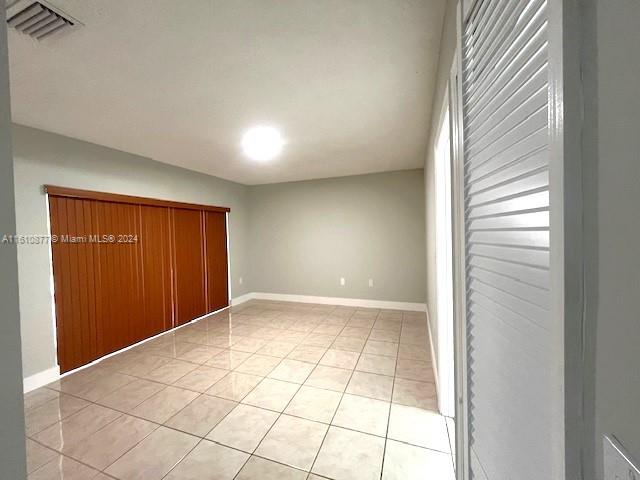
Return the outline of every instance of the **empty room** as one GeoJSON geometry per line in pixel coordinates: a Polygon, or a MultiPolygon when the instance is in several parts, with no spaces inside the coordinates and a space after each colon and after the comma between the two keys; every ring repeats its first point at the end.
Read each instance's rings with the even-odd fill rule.
{"type": "Polygon", "coordinates": [[[0,31],[0,367],[0,480],[607,480],[640,478],[640,379],[637,372],[639,265],[636,250],[640,103],[637,93],[639,3],[629,0],[3,0],[0,31]]]}

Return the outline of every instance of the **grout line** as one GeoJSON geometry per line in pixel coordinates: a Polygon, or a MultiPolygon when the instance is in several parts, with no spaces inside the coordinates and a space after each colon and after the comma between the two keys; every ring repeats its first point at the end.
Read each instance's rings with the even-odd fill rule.
{"type": "MultiPolygon", "coordinates": [[[[447,423],[447,418],[453,418],[451,417],[443,417],[445,421],[445,426],[447,433],[448,440],[450,452],[448,453],[450,454],[453,465],[454,474],[455,474],[457,470],[456,459],[456,455],[454,452],[454,438],[452,438],[452,434],[451,434],[448,422],[447,423]]],[[[454,423],[454,429],[455,427],[455,419],[453,419],[454,423]]]]}
{"type": "MultiPolygon", "coordinates": [[[[270,427],[262,438],[254,450],[251,454],[252,455],[257,451],[264,440],[268,435],[273,427],[278,421],[282,416],[290,404],[302,387],[302,383],[298,388],[294,394],[289,400],[286,405],[270,427]]],[[[236,476],[240,473],[251,457],[251,455],[238,472],[234,477],[234,479],[238,477],[236,476]]],[[[313,370],[309,373],[305,379],[305,383],[309,377],[318,365],[320,363],[317,363],[313,370]]],[[[306,338],[312,333],[309,333],[306,338]]],[[[323,358],[321,357],[318,362],[323,358]]],[[[313,466],[313,462],[312,464],[311,468],[313,466]]],[[[314,460],[315,463],[315,457],[314,460]]],[[[328,427],[327,430],[328,432],[328,427]]],[[[316,455],[317,457],[317,452],[316,455]]]]}
{"type": "MultiPolygon", "coordinates": [[[[156,431],[160,426],[192,436],[199,439],[195,446],[177,462],[167,474],[171,471],[204,440],[210,441],[217,444],[240,451],[242,451],[229,446],[222,443],[207,439],[206,436],[217,427],[218,424],[224,420],[239,404],[267,378],[286,359],[300,361],[315,366],[306,377],[302,383],[292,382],[287,380],[273,379],[297,385],[296,391],[282,411],[278,412],[278,416],[274,422],[261,439],[256,448],[253,452],[249,453],[248,461],[253,455],[270,461],[274,460],[263,457],[254,453],[259,447],[271,430],[275,424],[283,415],[287,415],[327,426],[327,430],[310,468],[311,471],[326,440],[329,429],[333,426],[333,422],[338,411],[346,394],[346,391],[352,379],[357,367],[358,362],[363,354],[375,326],[376,322],[380,319],[381,311],[379,310],[371,327],[360,327],[363,328],[368,328],[369,332],[364,342],[362,350],[352,353],[358,353],[358,358],[353,368],[343,370],[350,370],[351,374],[342,392],[340,400],[329,423],[312,420],[296,415],[285,414],[285,412],[295,397],[303,386],[319,388],[304,384],[313,372],[319,365],[328,350],[333,348],[333,344],[341,335],[344,329],[348,327],[350,322],[358,309],[354,307],[348,317],[340,317],[341,319],[346,318],[345,324],[326,324],[343,327],[336,335],[314,332],[315,328],[323,324],[323,321],[335,311],[337,307],[335,305],[331,310],[323,309],[316,314],[320,317],[313,320],[315,327],[304,331],[299,331],[300,334],[304,333],[306,335],[297,341],[289,341],[286,343],[296,343],[296,346],[284,357],[263,354],[257,352],[272,342],[280,341],[277,337],[271,336],[267,338],[263,337],[259,337],[241,336],[243,337],[266,342],[254,352],[249,352],[227,348],[216,345],[207,344],[186,341],[176,337],[175,333],[171,335],[167,335],[165,338],[169,339],[168,345],[178,343],[188,343],[195,346],[189,351],[204,347],[220,349],[221,351],[209,357],[205,360],[201,362],[196,362],[189,360],[184,360],[178,357],[165,355],[153,351],[154,347],[148,348],[150,345],[141,352],[135,352],[144,355],[152,355],[168,359],[166,364],[152,369],[144,374],[147,375],[154,371],[163,367],[172,361],[177,360],[195,365],[194,369],[186,373],[176,380],[173,384],[169,384],[136,375],[120,372],[117,367],[101,366],[111,374],[116,373],[130,377],[134,379],[102,397],[104,398],[113,394],[136,380],[143,380],[158,384],[164,387],[159,391],[154,393],[137,404],[132,410],[136,408],[171,385],[172,387],[190,391],[199,394],[167,419],[165,423],[161,423],[143,418],[126,411],[99,403],[100,399],[93,401],[61,390],[57,390],[46,386],[44,387],[62,394],[81,399],[89,404],[59,421],[65,420],[70,417],[89,407],[91,404],[110,409],[121,414],[119,416],[90,435],[91,436],[101,431],[123,416],[123,414],[149,422],[157,426],[155,429],[126,451],[104,469],[105,470],[116,462],[156,431]],[[279,359],[279,361],[265,376],[252,374],[261,378],[259,383],[238,401],[205,393],[212,387],[233,372],[241,374],[244,373],[236,370],[245,362],[243,361],[232,370],[224,369],[207,365],[207,362],[218,356],[232,352],[240,352],[250,354],[245,361],[255,355],[262,355],[279,359]],[[203,395],[214,398],[219,398],[228,401],[233,401],[237,404],[219,420],[206,435],[202,436],[171,427],[164,424],[169,421],[203,395]],[[175,383],[190,374],[201,366],[205,366],[228,371],[225,375],[210,386],[203,392],[175,385],[175,383]],[[313,362],[302,360],[290,359],[289,357],[297,348],[306,346],[325,349],[322,355],[317,361],[313,362]],[[331,344],[327,347],[300,343],[315,333],[319,335],[325,335],[334,337],[331,344]]],[[[391,398],[389,402],[389,416],[387,422],[387,429],[384,437],[385,441],[385,449],[383,455],[383,460],[381,470],[381,476],[383,471],[390,417],[391,408],[393,404],[393,396],[397,369],[398,355],[396,353],[391,398]]],[[[284,314],[288,316],[294,316],[299,314],[293,313],[281,312],[266,317],[270,323],[284,314]]],[[[40,445],[61,455],[65,456],[85,465],[84,463],[72,457],[70,457],[29,437],[32,440],[40,445]]],[[[219,317],[214,319],[207,319],[199,325],[207,326],[210,322],[216,324],[222,320],[219,317]]],[[[240,322],[240,326],[245,325],[249,326],[253,329],[257,328],[260,324],[251,322],[240,322]]],[[[231,331],[233,327],[228,328],[223,328],[219,329],[221,335],[232,335],[231,331]]],[[[364,432],[346,427],[339,427],[351,431],[382,438],[381,436],[364,432]]],[[[262,328],[295,331],[285,327],[280,329],[281,322],[277,327],[263,325],[262,328]]],[[[397,344],[399,349],[402,332],[405,325],[404,314],[401,321],[400,336],[397,344]]],[[[203,329],[194,327],[194,330],[205,332],[218,332],[216,328],[209,329],[205,328],[203,329]]],[[[293,319],[287,319],[288,327],[298,322],[293,319]]],[[[91,379],[81,383],[83,385],[98,381],[99,379],[91,379]]],[[[35,435],[44,430],[54,425],[59,422],[54,423],[33,434],[35,435]]],[[[253,407],[268,411],[275,412],[267,408],[256,406],[253,407]]],[[[46,402],[34,408],[34,410],[39,408],[49,402],[46,402]]],[[[314,310],[304,310],[301,314],[307,313],[314,310]]],[[[345,350],[334,348],[336,350],[352,352],[352,350],[345,350]]],[[[94,467],[86,465],[94,470],[98,470],[94,467]]],[[[262,314],[252,314],[258,317],[262,314]]],[[[162,349],[162,344],[160,344],[158,349],[162,349]]],[[[363,395],[357,395],[366,398],[370,398],[363,395]]],[[[334,391],[326,388],[322,390],[334,391]]],[[[342,337],[345,338],[358,338],[356,337],[342,337]]],[[[400,442],[410,445],[408,442],[400,442]]],[[[307,471],[296,468],[300,471],[307,471]]],[[[388,343],[395,343],[397,342],[385,342],[388,343]]],[[[282,462],[275,461],[277,464],[282,462]]],[[[262,310],[263,313],[268,310],[262,310]]],[[[165,332],[169,334],[174,332],[165,332]]],[[[336,369],[341,367],[332,367],[336,369]]],[[[288,465],[287,466],[291,468],[295,468],[288,465]]],[[[37,470],[43,467],[41,465],[37,470]]],[[[416,445],[416,447],[425,448],[421,447],[416,445]]],[[[389,377],[387,375],[382,376],[389,377]]],[[[387,355],[382,355],[388,357],[387,355]]]]}
{"type": "MultiPolygon", "coordinates": [[[[347,391],[341,392],[324,388],[312,387],[312,386],[284,380],[272,379],[295,385],[299,387],[295,394],[287,404],[282,412],[264,407],[242,403],[242,400],[252,392],[263,380],[269,377],[261,377],[262,381],[246,394],[239,400],[232,400],[228,398],[208,394],[201,392],[195,392],[200,394],[192,400],[186,404],[178,411],[174,414],[169,417],[164,423],[158,423],[157,421],[148,419],[135,414],[130,411],[122,410],[118,408],[104,405],[97,402],[89,401],[80,397],[78,397],[72,394],[65,394],[88,402],[88,404],[72,414],[61,420],[65,420],[72,416],[73,416],[89,407],[91,405],[95,405],[115,411],[121,414],[111,422],[105,425],[95,432],[90,435],[97,433],[110,424],[119,418],[125,415],[148,422],[153,424],[157,427],[163,427],[193,436],[202,440],[206,440],[226,446],[230,448],[235,448],[228,445],[206,438],[209,433],[225,418],[233,411],[233,409],[228,412],[220,420],[216,425],[203,436],[197,435],[191,432],[180,429],[166,424],[169,421],[190,405],[192,403],[205,394],[208,397],[215,398],[227,401],[236,403],[236,406],[242,405],[246,405],[251,407],[256,408],[270,412],[279,414],[278,419],[282,414],[317,423],[323,424],[329,426],[327,427],[333,426],[338,427],[332,424],[334,418],[336,413],[339,408],[340,404],[337,406],[333,416],[329,423],[317,420],[313,420],[302,416],[289,413],[284,413],[286,409],[295,396],[304,385],[310,388],[315,388],[332,392],[337,393],[341,393],[341,401],[346,392],[347,391]]],[[[385,438],[383,436],[361,431],[348,427],[340,426],[339,428],[380,438],[385,438]]],[[[436,451],[442,453],[447,453],[442,451],[418,445],[412,444],[412,443],[400,440],[397,440],[398,442],[410,445],[429,450],[436,451]]],[[[28,437],[32,440],[42,445],[47,448],[63,455],[62,453],[44,444],[42,444],[37,440],[31,437],[28,437]]],[[[42,431],[60,422],[58,421],[44,428],[36,433],[36,435],[42,431]]],[[[160,392],[157,392],[146,399],[142,401],[139,405],[155,395],[160,392]]],[[[358,396],[364,398],[371,399],[370,397],[366,397],[362,395],[350,394],[351,395],[358,396]]],[[[156,382],[154,382],[164,386],[165,388],[172,385],[163,384],[156,382]]],[[[351,370],[353,375],[355,372],[355,370],[351,370]]],[[[131,449],[135,447],[137,444],[133,446],[132,445],[131,449]]],[[[249,453],[242,450],[236,449],[237,450],[249,453]]],[[[71,458],[75,460],[75,457],[68,457],[71,458]]],[[[393,403],[389,402],[391,407],[393,403]]],[[[139,443],[147,437],[144,437],[139,443]]],[[[137,407],[133,407],[134,409],[137,407]]]]}
{"type": "MultiPolygon", "coordinates": [[[[82,461],[63,453],[48,446],[33,438],[29,437],[27,438],[42,447],[52,451],[59,456],[68,458],[89,468],[99,473],[105,473],[100,470],[82,461]]],[[[53,458],[30,473],[29,472],[28,477],[32,476],[38,471],[54,461],[58,461],[58,458],[53,458]]],[[[114,477],[108,476],[112,479],[114,477]]]]}
{"type": "MultiPolygon", "coordinates": [[[[260,445],[268,435],[271,430],[273,427],[281,417],[289,406],[293,400],[294,396],[295,397],[302,387],[302,385],[300,385],[300,386],[296,392],[291,398],[283,410],[275,421],[271,426],[254,451],[254,453],[258,449],[260,445]]],[[[329,348],[326,348],[324,353],[323,353],[322,357],[319,358],[317,363],[315,365],[314,369],[309,373],[305,379],[305,383],[315,370],[320,364],[319,362],[320,362],[330,347],[331,346],[330,344],[329,348]]],[[[315,461],[315,457],[314,456],[314,460],[311,465],[310,469],[308,473],[309,473],[312,468],[315,461]]],[[[307,338],[314,332],[309,332],[306,338],[307,338]]],[[[343,325],[343,327],[340,331],[341,333],[344,328],[345,328],[343,325]]],[[[319,448],[317,453],[316,451],[316,457],[317,457],[319,450],[319,448]]],[[[328,430],[331,427],[327,427],[327,432],[328,430]]],[[[322,444],[322,442],[320,447],[321,449],[322,444]]],[[[338,334],[335,338],[337,338],[338,334]]],[[[326,347],[322,347],[320,348],[324,348],[326,347]]],[[[325,435],[326,437],[326,433],[325,431],[325,435]]],[[[323,436],[323,440],[324,442],[324,438],[323,436]]],[[[309,419],[304,419],[307,420],[309,419]]]]}
{"type": "Polygon", "coordinates": [[[165,479],[182,461],[196,449],[198,445],[202,443],[204,439],[200,438],[199,440],[188,452],[181,456],[179,460],[168,470],[166,474],[161,477],[161,479],[165,479]]]}
{"type": "MultiPolygon", "coordinates": [[[[335,418],[344,398],[345,393],[352,379],[353,375],[356,370],[358,362],[359,362],[367,343],[372,330],[374,326],[370,329],[362,349],[358,355],[358,358],[354,367],[351,372],[349,379],[345,385],[342,395],[338,404],[333,414],[329,425],[318,450],[311,465],[309,472],[311,473],[313,469],[328,435],[329,431],[333,425],[335,418]]],[[[355,310],[350,316],[347,322],[341,331],[342,333],[347,326],[355,313],[355,310]]],[[[375,316],[377,320],[379,314],[375,316]]],[[[375,319],[374,324],[375,326],[375,319]]]]}
{"type": "Polygon", "coordinates": [[[393,400],[395,389],[395,385],[397,376],[397,372],[398,362],[399,356],[400,342],[402,338],[402,331],[404,327],[404,313],[401,322],[400,335],[398,341],[398,350],[395,364],[394,369],[394,373],[392,386],[391,397],[387,422],[387,426],[385,435],[385,439],[383,451],[383,456],[380,475],[381,480],[383,476],[386,456],[387,444],[389,439],[388,437],[391,418],[391,413],[393,405],[393,400]]]}

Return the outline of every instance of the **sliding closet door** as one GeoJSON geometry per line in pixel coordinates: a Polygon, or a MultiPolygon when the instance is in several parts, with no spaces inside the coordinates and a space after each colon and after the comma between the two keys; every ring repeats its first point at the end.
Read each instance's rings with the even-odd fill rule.
{"type": "Polygon", "coordinates": [[[61,371],[66,372],[140,341],[228,305],[227,293],[226,213],[229,209],[46,186],[49,196],[51,232],[57,239],[52,245],[58,356],[61,371]]]}
{"type": "MultiPolygon", "coordinates": [[[[100,252],[97,244],[73,244],[60,241],[53,245],[53,262],[56,318],[65,320],[57,322],[57,337],[58,359],[62,372],[81,366],[98,357],[97,328],[98,318],[101,314],[102,305],[99,287],[100,252]]],[[[96,203],[91,201],[54,197],[49,197],[52,238],[60,238],[64,235],[79,237],[96,233],[98,229],[96,203]]]]}
{"type": "Polygon", "coordinates": [[[143,285],[141,275],[141,249],[138,243],[97,241],[106,231],[115,237],[139,235],[140,216],[139,209],[132,205],[51,196],[49,200],[51,220],[51,232],[58,240],[52,247],[59,364],[62,372],[68,371],[133,343],[142,337],[136,332],[136,325],[144,315],[144,308],[139,299],[143,297],[143,285]]]}
{"type": "Polygon", "coordinates": [[[144,297],[143,301],[144,311],[143,321],[138,323],[137,332],[137,337],[141,339],[149,337],[167,330],[173,327],[173,307],[172,260],[172,237],[170,208],[141,205],[141,228],[139,240],[142,251],[142,268],[141,273],[144,286],[144,297]]]}
{"type": "MultiPolygon", "coordinates": [[[[130,345],[139,339],[136,335],[136,324],[144,317],[143,298],[143,285],[140,273],[142,256],[139,243],[122,240],[140,235],[140,211],[137,205],[107,202],[96,202],[98,234],[113,235],[113,240],[98,244],[99,259],[99,270],[97,292],[99,299],[99,314],[97,318],[97,335],[100,357],[130,345]]],[[[79,288],[85,288],[80,283],[79,288]]]]}
{"type": "Polygon", "coordinates": [[[175,253],[173,266],[175,278],[175,321],[178,326],[205,314],[207,310],[205,283],[204,244],[203,240],[204,230],[204,223],[203,212],[197,210],[179,209],[172,209],[173,223],[173,244],[175,253]]]}
{"type": "Polygon", "coordinates": [[[226,213],[222,212],[215,212],[207,211],[205,214],[205,241],[207,284],[207,301],[208,311],[214,311],[228,306],[229,297],[228,290],[227,242],[226,219],[226,213]]]}
{"type": "Polygon", "coordinates": [[[463,29],[463,67],[464,185],[466,242],[466,294],[469,436],[471,477],[479,479],[501,480],[505,479],[534,480],[558,478],[562,422],[557,413],[563,409],[558,399],[562,384],[556,322],[563,321],[551,314],[550,235],[550,165],[548,40],[547,3],[543,0],[482,0],[477,2],[463,29]]]}

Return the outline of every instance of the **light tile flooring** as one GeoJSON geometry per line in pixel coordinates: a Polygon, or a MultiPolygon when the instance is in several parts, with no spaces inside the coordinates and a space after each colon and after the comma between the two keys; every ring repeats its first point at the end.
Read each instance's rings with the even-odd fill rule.
{"type": "Polygon", "coordinates": [[[450,480],[454,478],[449,431],[452,425],[436,412],[436,397],[425,314],[409,312],[254,300],[178,329],[77,372],[25,396],[29,479],[101,480],[108,479],[225,480],[347,479],[450,480]]]}

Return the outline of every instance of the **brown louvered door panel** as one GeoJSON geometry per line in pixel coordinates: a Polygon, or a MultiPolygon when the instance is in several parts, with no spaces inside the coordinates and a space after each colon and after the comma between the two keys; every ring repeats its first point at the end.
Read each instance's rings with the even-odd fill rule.
{"type": "Polygon", "coordinates": [[[226,218],[226,213],[222,212],[214,212],[208,211],[204,212],[205,218],[205,244],[207,292],[207,306],[209,312],[214,311],[228,306],[228,272],[226,218]]]}
{"type": "Polygon", "coordinates": [[[95,202],[65,198],[51,197],[49,201],[52,237],[60,240],[52,243],[56,316],[58,320],[64,318],[63,322],[57,321],[57,336],[58,358],[63,372],[78,367],[99,356],[97,338],[97,319],[100,314],[100,299],[96,294],[99,281],[99,253],[97,244],[73,243],[64,240],[64,236],[71,237],[81,237],[97,233],[97,214],[95,202]]]}
{"type": "Polygon", "coordinates": [[[138,322],[140,338],[146,338],[167,330],[173,327],[173,302],[171,234],[170,209],[162,207],[156,207],[141,205],[141,233],[139,239],[142,251],[142,274],[144,297],[144,312],[143,321],[138,322]]]}
{"type": "Polygon", "coordinates": [[[51,233],[59,239],[52,247],[58,353],[58,361],[62,372],[66,372],[227,305],[227,288],[226,209],[52,187],[48,187],[51,233]]]}
{"type": "Polygon", "coordinates": [[[204,220],[202,211],[174,208],[172,212],[173,216],[173,238],[174,260],[173,264],[175,288],[175,325],[181,325],[208,312],[207,307],[205,289],[204,244],[203,240],[204,228],[204,220]]]}
{"type": "Polygon", "coordinates": [[[100,355],[106,355],[130,345],[141,338],[136,325],[143,316],[144,311],[142,301],[141,254],[140,244],[122,241],[130,235],[140,236],[140,209],[135,205],[97,201],[99,235],[112,235],[113,239],[99,244],[100,260],[100,279],[99,292],[102,314],[98,318],[98,342],[100,355]]]}

